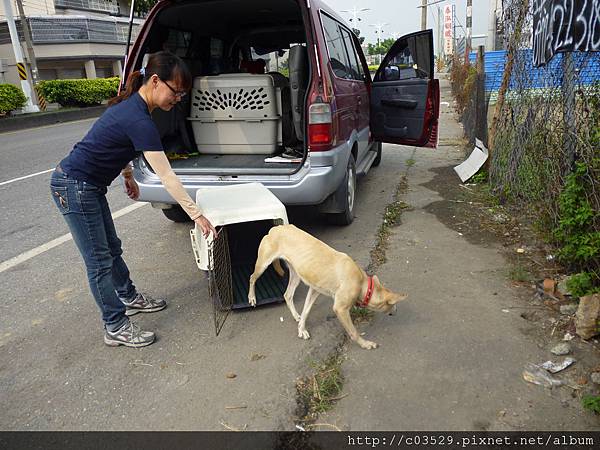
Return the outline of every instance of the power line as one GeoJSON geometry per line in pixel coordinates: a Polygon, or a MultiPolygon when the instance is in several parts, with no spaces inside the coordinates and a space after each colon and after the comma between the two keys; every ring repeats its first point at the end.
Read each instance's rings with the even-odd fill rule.
{"type": "Polygon", "coordinates": [[[433,13],[433,9],[432,11],[430,8],[429,13],[431,16],[432,20],[435,24],[436,28],[438,25],[438,21],[436,16],[437,15],[433,13]]]}

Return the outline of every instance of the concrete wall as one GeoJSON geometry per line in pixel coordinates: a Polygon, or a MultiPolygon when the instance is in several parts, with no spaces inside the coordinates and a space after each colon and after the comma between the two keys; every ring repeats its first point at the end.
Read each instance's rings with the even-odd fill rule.
{"type": "MultiPolygon", "coordinates": [[[[86,77],[86,62],[93,60],[96,71],[96,77],[113,76],[119,76],[118,69],[118,62],[123,60],[125,49],[125,44],[76,43],[71,44],[55,44],[35,45],[34,50],[41,79],[50,79],[73,78],[86,77]]],[[[11,44],[2,44],[0,48],[0,57],[8,62],[4,76],[4,82],[20,86],[20,82],[17,72],[13,50],[11,44]]],[[[89,73],[90,64],[88,62],[88,78],[94,78],[89,73]]],[[[23,48],[23,55],[27,54],[23,48]]]]}

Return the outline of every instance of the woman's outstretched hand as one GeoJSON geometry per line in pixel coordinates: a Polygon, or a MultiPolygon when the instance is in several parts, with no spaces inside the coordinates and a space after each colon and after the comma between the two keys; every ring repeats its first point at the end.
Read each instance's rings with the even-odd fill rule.
{"type": "Polygon", "coordinates": [[[208,219],[207,219],[202,215],[194,220],[194,221],[200,228],[204,237],[207,238],[211,232],[213,233],[213,237],[214,239],[217,235],[217,231],[213,226],[208,219]]]}
{"type": "Polygon", "coordinates": [[[132,176],[128,177],[124,177],[124,181],[125,191],[129,197],[130,198],[136,201],[139,197],[139,187],[137,183],[132,176]]]}

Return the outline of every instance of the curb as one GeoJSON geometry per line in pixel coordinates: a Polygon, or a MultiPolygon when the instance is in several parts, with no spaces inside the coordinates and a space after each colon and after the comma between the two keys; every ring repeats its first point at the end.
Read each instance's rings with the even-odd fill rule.
{"type": "Polygon", "coordinates": [[[37,113],[0,119],[0,133],[15,131],[61,123],[98,117],[103,113],[107,106],[105,105],[97,106],[65,111],[58,111],[37,113]]]}

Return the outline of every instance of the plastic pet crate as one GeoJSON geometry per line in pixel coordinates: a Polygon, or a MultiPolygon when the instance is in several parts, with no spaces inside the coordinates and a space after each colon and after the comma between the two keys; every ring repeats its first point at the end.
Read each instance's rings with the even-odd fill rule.
{"type": "Polygon", "coordinates": [[[269,75],[239,73],[214,76],[195,77],[191,93],[190,120],[196,143],[201,153],[214,154],[273,154],[282,143],[281,128],[281,88],[277,86],[273,77],[269,75]]]}
{"type": "MultiPolygon", "coordinates": [[[[262,185],[257,183],[244,184],[197,190],[196,201],[205,216],[220,231],[215,239],[211,234],[206,240],[198,228],[190,229],[192,246],[198,268],[209,273],[209,288],[216,314],[220,312],[224,315],[229,309],[250,308],[247,297],[250,276],[253,272],[260,242],[272,226],[289,223],[285,207],[271,192],[262,185]]],[[[283,301],[283,297],[288,281],[288,274],[281,278],[270,266],[257,281],[256,288],[257,305],[283,301]]]]}

